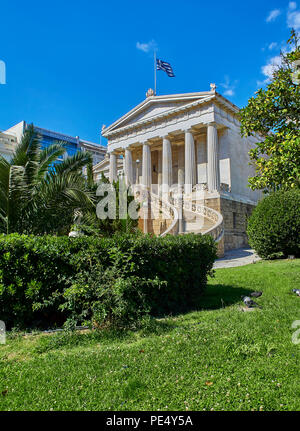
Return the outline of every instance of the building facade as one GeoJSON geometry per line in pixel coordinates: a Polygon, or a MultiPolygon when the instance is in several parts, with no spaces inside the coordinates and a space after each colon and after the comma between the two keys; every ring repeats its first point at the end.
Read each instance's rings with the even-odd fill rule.
{"type": "Polygon", "coordinates": [[[4,157],[6,160],[10,160],[14,152],[14,149],[17,143],[16,137],[13,135],[8,133],[0,132],[0,155],[4,157]]]}
{"type": "MultiPolygon", "coordinates": [[[[108,154],[106,154],[105,158],[101,161],[95,165],[93,167],[93,171],[94,179],[96,182],[100,180],[102,176],[102,174],[107,178],[109,178],[110,172],[110,159],[108,154]]],[[[123,157],[118,157],[117,160],[117,177],[124,175],[123,157]]]]}
{"type": "MultiPolygon", "coordinates": [[[[45,148],[54,143],[63,142],[66,148],[66,156],[72,156],[78,151],[87,151],[91,152],[93,159],[93,164],[95,165],[104,159],[106,154],[106,147],[82,139],[77,136],[74,137],[35,126],[35,132],[39,135],[42,148],[45,148]]],[[[20,141],[24,132],[27,127],[27,123],[24,121],[21,122],[1,133],[0,138],[0,154],[2,155],[7,154],[6,158],[10,158],[13,153],[14,148],[20,141]],[[10,145],[4,143],[9,139],[10,145]]]]}
{"type": "Polygon", "coordinates": [[[123,156],[125,178],[128,185],[139,186],[149,191],[151,214],[140,226],[146,231],[157,234],[194,232],[211,233],[218,242],[220,253],[225,250],[240,247],[247,243],[246,228],[247,219],[260,197],[260,192],[252,191],[248,186],[248,177],[254,174],[254,168],[249,163],[249,150],[254,147],[259,137],[242,138],[240,134],[240,124],[237,115],[240,109],[218,93],[212,83],[210,91],[204,92],[156,96],[150,88],[144,101],[108,127],[103,128],[102,135],[108,139],[109,175],[110,181],[116,180],[118,173],[117,158],[123,156]],[[163,215],[156,218],[155,213],[163,215]]]}

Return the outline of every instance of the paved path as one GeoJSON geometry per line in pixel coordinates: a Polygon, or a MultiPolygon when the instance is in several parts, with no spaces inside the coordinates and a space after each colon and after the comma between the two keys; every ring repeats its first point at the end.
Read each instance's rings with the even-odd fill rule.
{"type": "Polygon", "coordinates": [[[256,255],[254,250],[253,250],[248,247],[243,247],[245,248],[241,248],[225,252],[225,256],[215,261],[214,266],[215,269],[220,268],[227,268],[241,266],[253,263],[261,259],[256,255]]]}

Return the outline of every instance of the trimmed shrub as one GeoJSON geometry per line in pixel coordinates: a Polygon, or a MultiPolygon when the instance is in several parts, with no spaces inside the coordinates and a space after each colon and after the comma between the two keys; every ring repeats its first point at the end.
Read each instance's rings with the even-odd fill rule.
{"type": "Polygon", "coordinates": [[[138,235],[113,236],[109,238],[95,238],[87,237],[75,238],[46,236],[40,237],[13,234],[0,236],[0,320],[5,321],[8,327],[17,326],[24,327],[61,325],[68,318],[81,322],[95,317],[99,324],[107,322],[118,324],[132,322],[148,312],[154,315],[179,312],[197,306],[197,302],[205,287],[216,256],[216,247],[210,236],[193,235],[158,237],[138,235]]]}
{"type": "Polygon", "coordinates": [[[249,239],[249,244],[253,247],[260,257],[265,258],[285,257],[291,255],[300,256],[300,189],[295,190],[274,192],[260,201],[254,210],[248,222],[247,232],[249,239]]]}
{"type": "Polygon", "coordinates": [[[98,264],[91,274],[87,272],[78,274],[72,282],[70,287],[65,289],[63,295],[65,302],[59,308],[68,311],[68,318],[66,322],[67,328],[72,329],[79,323],[91,323],[97,327],[107,326],[120,328],[123,327],[137,328],[143,319],[151,310],[151,299],[146,291],[155,291],[165,284],[157,278],[153,280],[135,276],[126,276],[114,266],[105,269],[98,264]]]}

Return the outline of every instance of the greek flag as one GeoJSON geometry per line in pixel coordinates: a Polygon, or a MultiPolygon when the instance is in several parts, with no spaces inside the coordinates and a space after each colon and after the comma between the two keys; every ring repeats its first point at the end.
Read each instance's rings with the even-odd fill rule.
{"type": "Polygon", "coordinates": [[[166,72],[169,77],[175,77],[175,76],[172,69],[171,65],[168,63],[159,59],[156,60],[157,70],[162,70],[166,72]]]}

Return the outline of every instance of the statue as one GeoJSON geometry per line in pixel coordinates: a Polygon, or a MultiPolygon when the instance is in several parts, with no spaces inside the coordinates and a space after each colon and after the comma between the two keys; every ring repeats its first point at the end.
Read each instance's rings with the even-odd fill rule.
{"type": "Polygon", "coordinates": [[[215,83],[211,83],[210,86],[212,92],[216,92],[216,89],[217,87],[215,83]]]}
{"type": "Polygon", "coordinates": [[[79,237],[84,236],[79,227],[83,216],[80,210],[75,210],[74,213],[73,221],[74,221],[73,229],[69,232],[68,236],[71,238],[79,237]]]}
{"type": "Polygon", "coordinates": [[[152,88],[149,88],[147,92],[146,91],[146,96],[147,98],[153,96],[154,96],[154,92],[152,88]]]}

